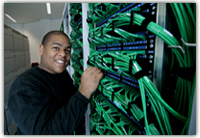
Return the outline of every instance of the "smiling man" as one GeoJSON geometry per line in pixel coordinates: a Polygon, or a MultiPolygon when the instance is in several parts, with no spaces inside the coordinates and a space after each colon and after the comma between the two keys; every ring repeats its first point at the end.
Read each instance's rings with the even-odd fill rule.
{"type": "Polygon", "coordinates": [[[44,38],[41,45],[40,44],[40,48],[41,62],[39,67],[40,67],[49,72],[53,74],[61,73],[64,71],[70,60],[71,54],[71,47],[70,40],[65,38],[67,38],[67,36],[61,35],[55,35],[54,34],[52,38],[51,36],[53,35],[51,34],[50,35],[51,38],[46,38],[48,35],[44,37],[44,38]]]}
{"type": "Polygon", "coordinates": [[[17,130],[17,134],[21,135],[25,134],[30,135],[40,135],[38,134],[46,135],[56,135],[71,134],[77,127],[84,115],[86,111],[90,96],[94,92],[98,85],[100,80],[103,76],[101,70],[96,67],[90,67],[86,69],[83,73],[81,77],[81,84],[79,90],[74,86],[71,78],[66,69],[71,57],[71,45],[69,37],[61,31],[51,31],[46,34],[43,38],[42,43],[39,48],[41,57],[41,61],[39,66],[32,68],[25,72],[20,75],[14,82],[10,90],[9,95],[8,106],[12,116],[18,127],[17,130]]]}

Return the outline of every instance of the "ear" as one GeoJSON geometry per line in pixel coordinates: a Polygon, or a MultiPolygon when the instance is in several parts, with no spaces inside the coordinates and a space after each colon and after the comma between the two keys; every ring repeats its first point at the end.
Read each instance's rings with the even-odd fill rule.
{"type": "Polygon", "coordinates": [[[39,47],[40,52],[40,56],[42,56],[44,51],[44,45],[41,44],[39,47]]]}

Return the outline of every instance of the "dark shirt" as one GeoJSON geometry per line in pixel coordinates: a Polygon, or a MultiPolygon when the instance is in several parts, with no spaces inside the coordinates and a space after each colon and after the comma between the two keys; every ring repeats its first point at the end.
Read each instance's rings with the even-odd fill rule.
{"type": "Polygon", "coordinates": [[[43,70],[38,67],[34,67],[20,75],[14,82],[9,92],[8,106],[12,116],[18,127],[17,132],[19,134],[37,135],[40,134],[45,135],[43,134],[56,135],[71,134],[76,128],[85,114],[89,100],[81,94],[73,84],[73,81],[66,70],[63,73],[55,75],[49,73],[43,70]]]}

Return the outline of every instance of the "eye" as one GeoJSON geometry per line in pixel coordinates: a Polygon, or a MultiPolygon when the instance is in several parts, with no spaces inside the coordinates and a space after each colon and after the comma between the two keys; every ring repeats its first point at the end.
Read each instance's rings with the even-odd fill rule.
{"type": "Polygon", "coordinates": [[[71,53],[71,50],[65,50],[66,53],[71,53]]]}
{"type": "Polygon", "coordinates": [[[53,47],[53,49],[58,50],[59,50],[59,47],[53,47]]]}

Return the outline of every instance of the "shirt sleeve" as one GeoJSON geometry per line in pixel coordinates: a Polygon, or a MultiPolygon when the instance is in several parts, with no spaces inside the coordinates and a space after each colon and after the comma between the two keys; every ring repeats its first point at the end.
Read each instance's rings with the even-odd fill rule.
{"type": "Polygon", "coordinates": [[[75,130],[82,118],[85,114],[89,100],[85,97],[78,91],[71,97],[68,103],[67,103],[61,108],[57,110],[56,105],[54,99],[54,97],[48,94],[40,92],[37,88],[32,88],[24,86],[23,85],[23,90],[16,88],[10,89],[16,92],[10,96],[8,103],[8,106],[10,110],[12,116],[14,120],[19,128],[24,134],[31,135],[36,135],[40,134],[45,135],[64,135],[68,134],[71,135],[74,130],[75,130]]]}

